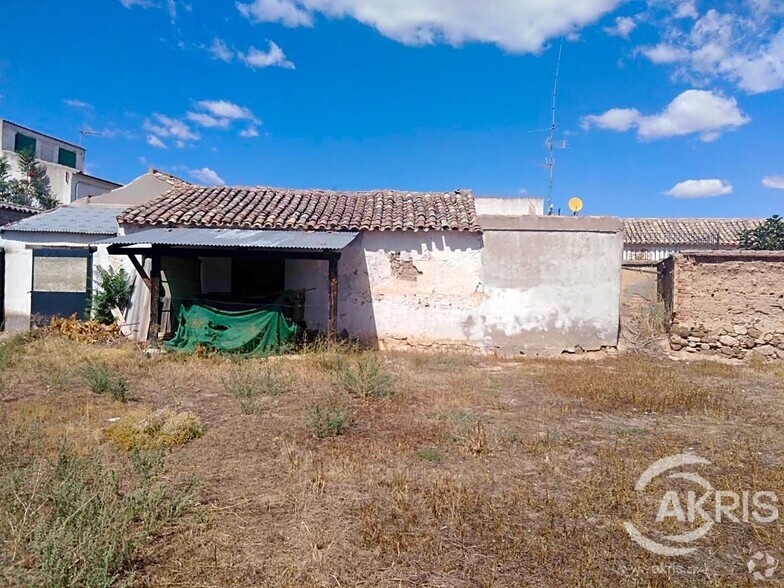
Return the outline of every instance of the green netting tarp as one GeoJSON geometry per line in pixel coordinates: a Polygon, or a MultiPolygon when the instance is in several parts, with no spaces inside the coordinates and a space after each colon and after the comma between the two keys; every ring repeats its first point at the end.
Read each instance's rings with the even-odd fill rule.
{"type": "Polygon", "coordinates": [[[224,353],[247,355],[268,355],[283,352],[295,343],[296,328],[288,325],[279,304],[271,304],[248,310],[233,311],[220,309],[201,303],[187,303],[179,306],[176,332],[174,338],[165,343],[165,348],[174,351],[193,352],[199,347],[224,353]]]}

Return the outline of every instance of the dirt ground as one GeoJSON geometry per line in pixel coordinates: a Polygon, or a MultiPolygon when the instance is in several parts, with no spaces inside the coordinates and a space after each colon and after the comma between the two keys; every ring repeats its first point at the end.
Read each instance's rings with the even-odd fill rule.
{"type": "Polygon", "coordinates": [[[170,408],[195,412],[207,426],[204,436],[167,452],[164,477],[174,486],[195,482],[194,501],[181,517],[156,532],[135,555],[135,586],[251,587],[340,586],[422,587],[619,586],[735,586],[784,585],[784,565],[765,581],[756,581],[747,564],[757,552],[784,559],[784,529],[780,520],[768,523],[722,520],[703,538],[684,545],[697,548],[686,556],[653,555],[631,540],[623,524],[630,522],[652,539],[695,529],[700,523],[655,522],[661,496],[669,489],[695,489],[693,482],[658,477],[643,492],[634,490],[639,476],[658,459],[675,454],[697,454],[711,463],[680,469],[699,473],[718,490],[774,493],[784,499],[784,371],[772,366],[677,362],[633,356],[586,360],[509,360],[445,354],[376,354],[384,371],[390,375],[395,394],[387,397],[358,397],[347,392],[340,373],[369,356],[327,351],[266,360],[244,360],[242,370],[272,370],[289,378],[283,393],[260,397],[254,411],[244,410],[228,382],[238,363],[221,357],[149,356],[130,344],[88,346],[53,336],[26,343],[2,373],[0,406],[9,423],[40,421],[52,443],[64,437],[84,451],[97,447],[116,452],[103,435],[111,420],[148,408],[170,408]],[[101,361],[128,380],[132,402],[120,403],[90,392],[78,369],[87,361],[101,361]],[[340,435],[316,438],[312,423],[314,407],[342,406],[351,424],[340,435]]]}

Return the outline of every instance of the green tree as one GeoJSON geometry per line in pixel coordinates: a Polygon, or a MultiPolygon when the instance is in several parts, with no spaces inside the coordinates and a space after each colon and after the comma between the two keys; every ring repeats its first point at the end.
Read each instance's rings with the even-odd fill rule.
{"type": "Polygon", "coordinates": [[[784,250],[784,219],[777,215],[773,215],[754,229],[750,229],[742,232],[740,238],[740,248],[754,250],[784,250]]]}
{"type": "Polygon", "coordinates": [[[19,169],[22,177],[14,182],[15,194],[12,194],[11,201],[31,207],[47,210],[57,207],[59,203],[57,199],[51,192],[51,185],[44,166],[36,160],[33,151],[21,151],[19,155],[19,169]]]}
{"type": "Polygon", "coordinates": [[[11,170],[11,166],[5,155],[0,155],[0,200],[11,201],[15,182],[10,176],[11,170]]]}

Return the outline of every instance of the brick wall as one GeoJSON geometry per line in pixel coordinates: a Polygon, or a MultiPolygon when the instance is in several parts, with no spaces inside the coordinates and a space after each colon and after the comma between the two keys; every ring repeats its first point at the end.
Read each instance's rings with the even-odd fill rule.
{"type": "Polygon", "coordinates": [[[784,359],[784,252],[737,252],[728,252],[676,254],[663,264],[665,301],[672,318],[670,343],[672,350],[690,353],[717,354],[738,358],[755,355],[770,359],[784,359]]]}

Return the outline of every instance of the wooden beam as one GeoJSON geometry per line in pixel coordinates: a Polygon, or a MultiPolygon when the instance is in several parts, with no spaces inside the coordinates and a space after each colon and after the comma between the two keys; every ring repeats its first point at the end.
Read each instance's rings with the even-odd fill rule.
{"type": "Polygon", "coordinates": [[[338,288],[338,259],[332,257],[329,261],[329,295],[328,328],[328,338],[334,341],[337,337],[338,288]]]}
{"type": "Polygon", "coordinates": [[[160,255],[157,251],[152,254],[151,261],[150,284],[151,288],[150,299],[150,322],[148,332],[148,343],[152,344],[157,342],[158,336],[161,326],[160,300],[161,286],[161,260],[160,255]]]}
{"type": "Polygon", "coordinates": [[[151,280],[144,268],[135,255],[128,254],[128,257],[134,267],[138,273],[149,290],[152,291],[151,280]]]}

